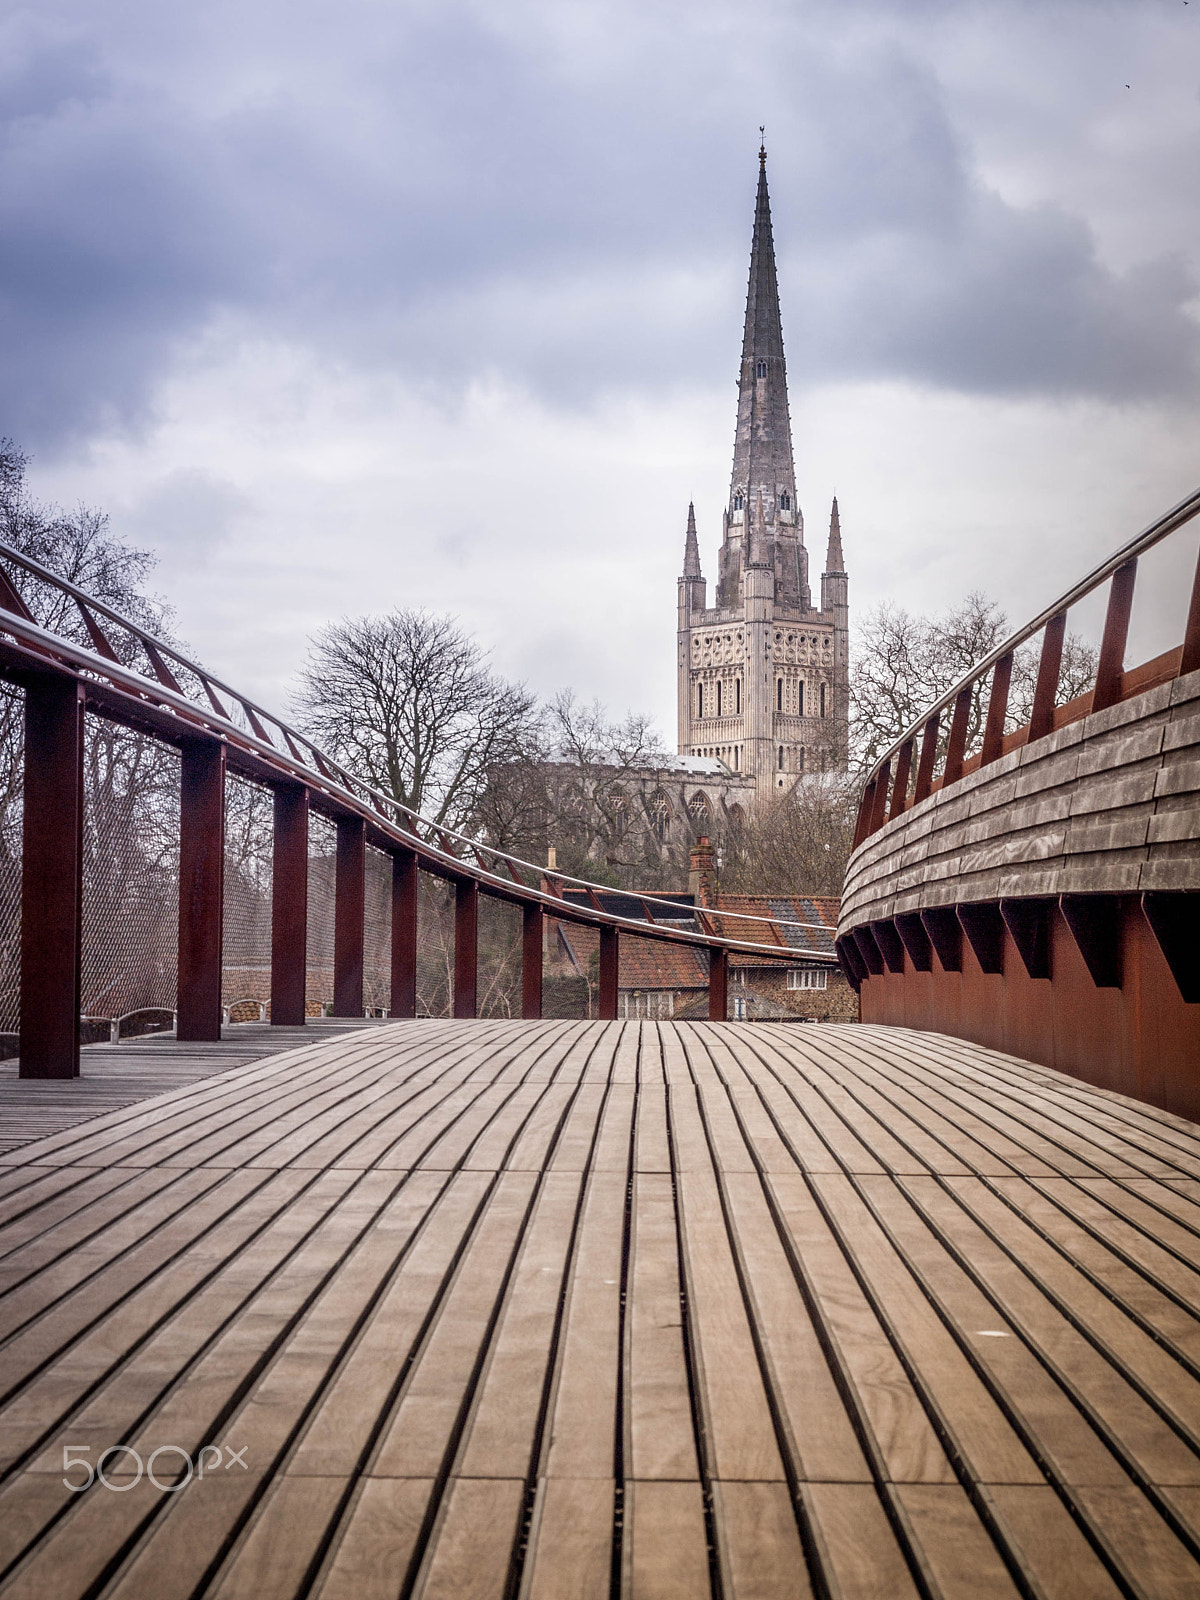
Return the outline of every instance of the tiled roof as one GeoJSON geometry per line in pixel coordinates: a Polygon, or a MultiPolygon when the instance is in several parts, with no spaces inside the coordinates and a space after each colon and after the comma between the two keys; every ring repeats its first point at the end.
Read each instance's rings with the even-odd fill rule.
{"type": "MultiPolygon", "coordinates": [[[[640,939],[623,931],[619,946],[619,988],[631,990],[682,990],[707,988],[708,970],[705,952],[689,946],[672,944],[660,940],[640,939]]],[[[558,927],[578,966],[586,973],[590,961],[598,955],[599,937],[596,928],[560,923],[558,927]]]]}
{"type": "MultiPolygon", "coordinates": [[[[840,901],[835,897],[782,896],[763,896],[720,894],[715,908],[709,911],[715,930],[725,937],[793,949],[799,954],[832,954],[840,901]],[[775,926],[748,920],[752,917],[774,918],[775,926]],[[802,924],[819,924],[821,928],[807,927],[802,924]]],[[[753,956],[734,953],[729,959],[734,966],[751,966],[759,964],[753,956]]]]}
{"type": "MultiPolygon", "coordinates": [[[[834,897],[721,895],[716,906],[706,912],[716,932],[727,937],[795,951],[798,956],[832,953],[840,902],[834,897]],[[773,918],[779,927],[749,918],[773,918]],[[820,924],[820,929],[801,926],[806,923],[820,924]]],[[[703,950],[635,936],[622,932],[619,950],[619,987],[623,990],[688,990],[708,987],[708,962],[703,950]]],[[[557,926],[582,971],[598,953],[599,935],[595,928],[562,923],[557,926]]],[[[777,961],[731,952],[730,965],[739,968],[777,966],[777,961]]]]}

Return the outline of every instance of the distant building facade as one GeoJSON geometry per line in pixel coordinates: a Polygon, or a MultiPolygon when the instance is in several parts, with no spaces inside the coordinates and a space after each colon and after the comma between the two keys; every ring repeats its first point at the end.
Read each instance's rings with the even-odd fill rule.
{"type": "Polygon", "coordinates": [[[694,507],[689,505],[683,571],[678,581],[678,749],[681,757],[714,759],[757,795],[788,790],[805,772],[845,769],[848,702],[848,579],[843,556],[838,505],[834,498],[818,605],[814,605],[793,459],[784,352],[767,183],[765,148],[761,152],[739,388],[738,410],[729,498],[724,514],[714,602],[710,607],[701,565],[694,507]]]}

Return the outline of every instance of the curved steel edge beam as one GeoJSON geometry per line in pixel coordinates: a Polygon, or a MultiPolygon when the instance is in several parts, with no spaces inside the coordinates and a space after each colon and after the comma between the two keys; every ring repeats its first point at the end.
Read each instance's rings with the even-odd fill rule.
{"type": "MultiPolygon", "coordinates": [[[[536,904],[559,920],[626,930],[644,938],[793,962],[800,958],[835,966],[834,954],[731,939],[674,928],[573,905],[543,891],[530,888],[519,889],[514,883],[432,844],[386,818],[346,786],[321,776],[289,755],[172,690],[6,611],[0,615],[0,631],[23,641],[27,649],[12,662],[18,677],[44,679],[47,675],[79,682],[102,706],[104,686],[129,698],[118,719],[174,742],[209,738],[257,758],[256,778],[261,782],[303,783],[317,801],[325,798],[336,821],[339,815],[361,818],[385,849],[402,848],[416,853],[426,870],[456,883],[475,882],[492,896],[516,904],[536,904]],[[48,648],[61,660],[47,660],[48,648]]],[[[776,926],[772,919],[740,917],[776,926]]]]}

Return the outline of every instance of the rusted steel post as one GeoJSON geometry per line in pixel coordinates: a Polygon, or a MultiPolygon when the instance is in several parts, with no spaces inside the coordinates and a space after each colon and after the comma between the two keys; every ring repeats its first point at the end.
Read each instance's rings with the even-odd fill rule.
{"type": "Polygon", "coordinates": [[[995,761],[1003,752],[1003,741],[1014,654],[1010,651],[996,662],[993,674],[980,765],[985,766],[995,761]]]}
{"type": "Polygon", "coordinates": [[[711,949],[709,953],[710,958],[709,975],[709,1021],[726,1021],[728,1012],[728,952],[723,949],[711,949]]]}
{"type": "Polygon", "coordinates": [[[1200,556],[1198,556],[1185,631],[1181,658],[1180,671],[1181,675],[1200,669],[1200,556]]]}
{"type": "Polygon", "coordinates": [[[1092,703],[1093,713],[1104,709],[1118,702],[1121,692],[1121,678],[1136,580],[1137,562],[1136,557],[1117,569],[1112,577],[1092,703]]]}
{"type": "Polygon", "coordinates": [[[197,740],[184,743],[181,764],[180,857],[178,949],[177,1039],[210,1042],[220,1040],[225,829],[225,787],[226,749],[222,742],[197,740]]]}
{"type": "Polygon", "coordinates": [[[273,834],[271,998],[271,1024],[283,1026],[303,1025],[305,1021],[309,794],[303,786],[280,786],[274,790],[273,834]]]}
{"type": "Polygon", "coordinates": [[[922,735],[922,741],[914,792],[914,806],[926,799],[932,791],[932,785],[940,725],[940,713],[935,713],[925,724],[922,735]]]}
{"type": "Polygon", "coordinates": [[[600,926],[598,1015],[601,1020],[615,1020],[618,1014],[619,967],[619,932],[615,927],[600,926]]]}
{"type": "Polygon", "coordinates": [[[1028,736],[1030,744],[1052,731],[1055,705],[1057,696],[1066,623],[1065,610],[1052,617],[1045,627],[1028,736]]]}
{"type": "Polygon", "coordinates": [[[523,908],[522,937],[522,1017],[526,1020],[540,1019],[542,1015],[543,945],[543,910],[539,904],[525,904],[523,908]]]}
{"type": "Polygon", "coordinates": [[[956,697],[948,739],[946,759],[942,782],[943,790],[961,778],[965,753],[972,696],[972,688],[968,685],[956,697]]]}
{"type": "Polygon", "coordinates": [[[391,959],[390,1016],[410,1019],[416,1015],[419,870],[416,853],[410,850],[399,850],[392,855],[391,959]]]}
{"type": "Polygon", "coordinates": [[[897,760],[897,768],[888,820],[895,820],[907,808],[908,791],[915,740],[910,738],[899,750],[897,760]]]}
{"type": "Polygon", "coordinates": [[[865,786],[859,809],[853,843],[853,848],[857,848],[869,834],[876,790],[876,779],[871,779],[865,786]]]}
{"type": "Polygon", "coordinates": [[[873,834],[883,826],[886,819],[886,813],[891,765],[890,758],[884,762],[877,775],[875,793],[868,833],[873,834]]]}
{"type": "Polygon", "coordinates": [[[477,1016],[478,887],[474,880],[462,880],[455,884],[455,936],[453,1014],[455,1018],[468,1019],[477,1016]]]}
{"type": "Polygon", "coordinates": [[[361,1017],[363,1013],[363,966],[365,887],[365,831],[361,818],[338,819],[335,866],[334,993],[333,1015],[340,1017],[361,1017]]]}
{"type": "Polygon", "coordinates": [[[33,682],[26,688],[25,720],[19,1053],[21,1078],[74,1078],[79,1074],[80,932],[82,890],[83,752],[83,689],[77,683],[55,679],[33,682]]]}

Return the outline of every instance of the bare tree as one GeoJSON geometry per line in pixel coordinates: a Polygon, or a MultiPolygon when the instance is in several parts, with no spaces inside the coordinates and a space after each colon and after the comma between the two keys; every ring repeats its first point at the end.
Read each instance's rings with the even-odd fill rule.
{"type": "MultiPolygon", "coordinates": [[[[175,985],[174,925],[178,837],[178,755],[159,742],[91,716],[86,719],[84,762],[85,815],[82,997],[85,1009],[112,1015],[139,1005],[170,1005],[175,985]]],[[[0,540],[117,609],[149,630],[170,639],[170,610],[144,588],[155,557],[114,537],[104,513],[81,505],[70,512],[35,501],[26,484],[27,457],[9,439],[0,440],[0,540]]],[[[3,685],[0,689],[0,1027],[16,1025],[23,770],[23,695],[3,685]]],[[[75,603],[59,589],[9,562],[5,569],[38,623],[89,648],[92,643],[75,603]]],[[[109,629],[113,650],[127,665],[146,669],[137,644],[119,629],[109,629]]]]}
{"type": "Polygon", "coordinates": [[[471,826],[492,768],[528,756],[535,720],[535,700],[522,685],[507,683],[489,668],[481,651],[451,618],[417,610],[396,610],[386,615],[344,619],[325,628],[314,638],[294,701],[295,713],[307,733],[362,779],[439,823],[454,827],[471,826]]]}
{"type": "Polygon", "coordinates": [[[800,779],[788,793],[776,797],[769,793],[754,806],[736,836],[726,841],[720,873],[721,889],[754,894],[786,893],[839,896],[853,839],[859,786],[844,774],[829,772],[800,779]]]}
{"type": "MultiPolygon", "coordinates": [[[[1010,630],[1007,617],[994,601],[975,591],[956,608],[938,615],[914,614],[887,601],[873,608],[859,621],[850,682],[852,766],[860,773],[867,771],[887,748],[928,708],[1002,642],[1010,630]]],[[[1084,692],[1094,680],[1098,653],[1073,632],[1065,640],[1059,695],[1060,703],[1084,692]]],[[[1036,644],[1016,651],[1009,700],[1009,727],[1029,721],[1038,660],[1036,644]]],[[[969,719],[967,748],[969,752],[981,742],[991,676],[974,685],[969,719]]],[[[944,718],[941,733],[943,745],[948,729],[948,719],[944,718]]]]}
{"type": "Polygon", "coordinates": [[[477,812],[480,829],[491,843],[531,859],[543,860],[552,845],[562,871],[618,886],[652,886],[662,869],[662,853],[646,805],[644,774],[667,759],[650,717],[633,711],[616,720],[599,701],[583,702],[569,689],[561,690],[540,713],[524,760],[495,767],[477,812]]]}

